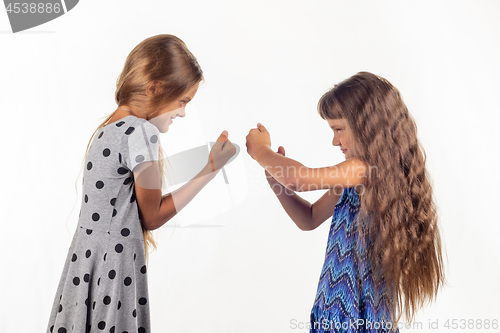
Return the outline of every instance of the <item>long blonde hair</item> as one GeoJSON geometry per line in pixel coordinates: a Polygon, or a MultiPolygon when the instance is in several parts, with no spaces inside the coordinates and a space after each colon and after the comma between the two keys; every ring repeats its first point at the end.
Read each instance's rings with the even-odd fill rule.
{"type": "Polygon", "coordinates": [[[373,277],[376,287],[385,284],[386,292],[381,301],[387,305],[393,324],[398,322],[403,312],[409,321],[413,320],[416,310],[436,297],[438,290],[445,282],[437,210],[433,195],[431,179],[425,165],[426,155],[417,137],[417,127],[398,90],[384,78],[368,72],[360,72],[338,84],[322,96],[318,104],[318,112],[323,119],[346,119],[351,130],[358,157],[369,165],[376,167],[377,177],[369,177],[364,185],[364,191],[360,196],[361,207],[358,231],[365,243],[371,245],[368,249],[368,258],[373,270],[373,277]]]}
{"type": "MultiPolygon", "coordinates": [[[[176,99],[196,84],[203,80],[203,73],[196,59],[181,39],[172,35],[162,34],[145,39],[134,48],[128,56],[125,62],[124,67],[116,82],[115,100],[118,106],[127,104],[137,114],[149,118],[155,117],[160,107],[176,99]],[[155,83],[155,93],[150,98],[145,92],[147,86],[151,82],[155,83]]],[[[151,231],[144,228],[141,222],[143,233],[146,257],[148,261],[150,247],[156,249],[157,245],[151,231]]],[[[159,150],[160,188],[166,183],[166,177],[164,161],[166,157],[160,142],[159,150]]],[[[97,131],[113,117],[116,110],[106,117],[93,133],[88,143],[82,164],[82,168],[92,141],[97,131]]]]}

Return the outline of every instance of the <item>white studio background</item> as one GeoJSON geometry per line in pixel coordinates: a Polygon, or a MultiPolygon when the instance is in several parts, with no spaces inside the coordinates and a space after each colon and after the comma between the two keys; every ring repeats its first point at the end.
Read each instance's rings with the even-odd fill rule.
{"type": "MultiPolygon", "coordinates": [[[[229,130],[229,138],[241,148],[240,156],[227,168],[228,186],[220,174],[179,216],[155,233],[161,247],[152,253],[148,273],[153,332],[200,333],[309,332],[291,324],[308,322],[324,257],[329,227],[329,220],[313,232],[301,232],[283,210],[266,183],[263,170],[246,154],[245,135],[260,121],[270,130],[273,149],[283,144],[287,155],[311,167],[338,164],[344,157],[331,143],[333,133],[315,111],[318,98],[336,83],[360,71],[370,71],[386,78],[399,88],[417,124],[419,137],[425,150],[440,214],[441,231],[446,251],[446,271],[449,284],[439,294],[436,302],[417,313],[416,321],[423,326],[401,332],[428,332],[444,330],[445,320],[500,320],[500,252],[497,240],[500,228],[497,210],[499,185],[496,128],[500,119],[497,98],[500,87],[500,1],[232,1],[93,1],[81,1],[71,12],[41,26],[12,35],[6,13],[0,9],[0,84],[2,189],[0,193],[2,273],[0,277],[0,332],[44,332],[62,269],[77,222],[81,191],[81,164],[89,138],[104,117],[114,110],[114,85],[128,53],[143,39],[161,33],[171,33],[183,39],[203,68],[206,81],[182,119],[178,118],[161,140],[167,154],[215,141],[223,130],[229,130]],[[438,322],[439,329],[429,328],[429,323],[438,322]]],[[[321,197],[322,191],[302,194],[309,201],[321,197]]]]}

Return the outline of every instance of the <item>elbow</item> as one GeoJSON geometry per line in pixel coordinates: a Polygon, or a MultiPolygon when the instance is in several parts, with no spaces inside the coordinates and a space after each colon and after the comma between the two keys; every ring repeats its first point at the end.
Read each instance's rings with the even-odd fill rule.
{"type": "Polygon", "coordinates": [[[159,224],[154,221],[155,220],[147,219],[141,219],[142,226],[145,231],[150,231],[155,230],[159,228],[159,224]]]}
{"type": "Polygon", "coordinates": [[[303,231],[311,231],[315,229],[317,227],[309,224],[304,224],[306,223],[298,225],[297,225],[300,230],[303,231]]]}
{"type": "Polygon", "coordinates": [[[162,226],[175,216],[175,212],[174,214],[170,214],[166,216],[163,216],[159,214],[146,217],[147,218],[141,218],[141,222],[144,230],[155,230],[161,227],[162,226]]]}
{"type": "Polygon", "coordinates": [[[155,214],[145,215],[141,214],[140,218],[142,226],[143,229],[146,230],[150,231],[155,230],[162,226],[163,223],[160,222],[160,220],[159,216],[155,214]]]}
{"type": "Polygon", "coordinates": [[[298,226],[298,228],[302,231],[308,231],[313,230],[305,226],[298,226]]]}

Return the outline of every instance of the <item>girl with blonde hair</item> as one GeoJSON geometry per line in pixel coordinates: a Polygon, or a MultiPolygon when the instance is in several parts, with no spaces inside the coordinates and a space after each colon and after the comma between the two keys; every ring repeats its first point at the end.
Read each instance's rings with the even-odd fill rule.
{"type": "Polygon", "coordinates": [[[136,332],[143,333],[150,332],[150,317],[147,278],[147,264],[148,246],[156,246],[150,231],[159,228],[174,216],[211,180],[237,150],[229,141],[227,131],[223,132],[211,150],[207,163],[196,177],[172,193],[162,195],[161,188],[165,178],[159,134],[167,132],[175,117],[185,117],[185,105],[193,99],[204,76],[197,60],[180,39],[171,35],[157,35],[144,40],[132,50],[117,81],[115,99],[118,107],[96,130],[90,139],[84,159],[83,194],[78,224],[67,257],[54,301],[47,332],[136,332]]]}

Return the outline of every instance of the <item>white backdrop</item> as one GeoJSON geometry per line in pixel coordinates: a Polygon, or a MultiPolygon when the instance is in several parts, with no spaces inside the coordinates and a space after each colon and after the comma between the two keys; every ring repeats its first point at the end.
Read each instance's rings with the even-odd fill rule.
{"type": "MultiPolygon", "coordinates": [[[[148,272],[153,332],[200,333],[309,332],[292,324],[308,322],[325,253],[329,221],[310,233],[300,231],[284,212],[266,183],[261,167],[246,154],[245,135],[260,121],[270,130],[273,149],[283,144],[288,155],[313,168],[342,162],[343,154],[331,145],[332,131],[316,112],[317,99],[334,84],[360,71],[370,71],[389,79],[400,91],[417,123],[419,138],[424,146],[440,214],[440,225],[446,252],[446,274],[449,284],[439,294],[436,302],[417,313],[416,321],[421,324],[403,332],[444,332],[446,320],[474,320],[473,326],[452,332],[476,331],[484,322],[500,319],[500,266],[498,202],[498,140],[495,134],[500,117],[497,99],[500,88],[500,2],[480,0],[462,1],[226,1],[101,1],[82,1],[69,13],[53,21],[24,32],[11,34],[6,12],[0,9],[0,61],[1,159],[2,189],[0,193],[2,273],[0,277],[0,332],[44,332],[66,256],[77,222],[81,191],[80,167],[88,140],[100,121],[114,110],[114,84],[128,53],[143,39],[161,33],[171,33],[183,39],[203,68],[206,81],[186,112],[161,139],[165,151],[170,154],[215,140],[225,128],[231,140],[242,148],[239,157],[226,169],[230,185],[226,185],[221,174],[174,220],[155,232],[160,248],[152,253],[148,272]]],[[[309,201],[321,197],[322,191],[303,193],[309,201]]]]}

